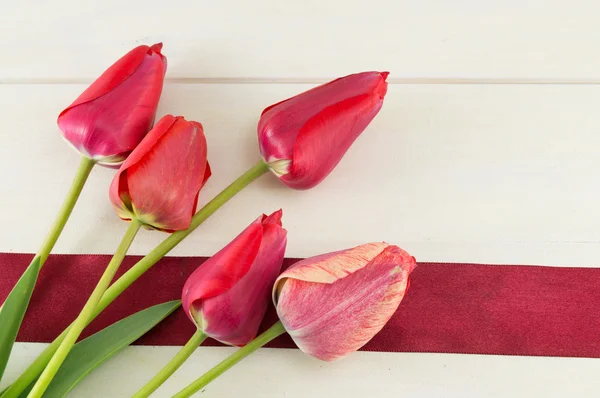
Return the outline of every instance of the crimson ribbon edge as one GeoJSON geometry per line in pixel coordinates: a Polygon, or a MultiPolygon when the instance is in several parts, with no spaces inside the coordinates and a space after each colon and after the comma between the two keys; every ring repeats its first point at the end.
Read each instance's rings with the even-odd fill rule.
{"type": "MultiPolygon", "coordinates": [[[[600,268],[591,268],[513,265],[495,265],[460,263],[432,263],[422,262],[412,274],[410,288],[395,314],[386,325],[362,350],[369,351],[576,357],[600,358],[600,268]]],[[[59,255],[50,256],[42,270],[28,310],[17,338],[17,342],[50,342],[77,316],[110,259],[108,255],[59,255]]],[[[147,272],[108,307],[84,332],[83,338],[125,317],[150,306],[179,298],[186,279],[207,257],[166,257],[147,272]]],[[[135,345],[184,345],[196,329],[181,310],[177,311],[137,341],[135,345]]],[[[16,253],[0,253],[0,304],[4,300],[31,260],[34,254],[16,253]]],[[[267,347],[290,348],[296,347],[288,335],[284,335],[270,343],[267,347]]],[[[139,260],[141,256],[127,256],[119,272],[119,277],[139,260]]],[[[265,329],[276,321],[275,308],[270,308],[260,330],[265,329]]],[[[284,269],[300,259],[286,258],[284,269]]],[[[218,346],[222,344],[209,339],[203,345],[218,346]]]]}

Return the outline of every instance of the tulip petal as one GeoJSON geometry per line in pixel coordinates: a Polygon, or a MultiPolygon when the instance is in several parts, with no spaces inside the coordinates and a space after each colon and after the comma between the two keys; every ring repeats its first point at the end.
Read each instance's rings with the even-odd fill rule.
{"type": "Polygon", "coordinates": [[[204,176],[203,179],[203,187],[210,177],[211,177],[212,173],[212,171],[209,162],[207,161],[206,163],[204,176]]]}
{"type": "Polygon", "coordinates": [[[276,285],[282,282],[287,278],[319,283],[331,284],[363,268],[369,264],[370,260],[378,255],[390,245],[382,242],[366,244],[349,249],[308,258],[300,261],[296,263],[286,270],[277,278],[276,285]]]}
{"type": "Polygon", "coordinates": [[[187,315],[205,334],[226,344],[242,346],[252,340],[256,335],[269,303],[269,296],[273,283],[280,271],[283,261],[286,243],[286,230],[281,227],[282,210],[278,210],[269,216],[263,215],[258,218],[229,244],[198,268],[187,280],[182,293],[182,306],[187,315]]]}
{"type": "Polygon", "coordinates": [[[186,313],[191,320],[196,322],[193,316],[195,302],[222,294],[232,288],[249,270],[259,250],[262,241],[263,233],[261,222],[262,217],[259,217],[230,243],[205,262],[189,277],[184,286],[182,296],[182,305],[186,313]]]}
{"type": "Polygon", "coordinates": [[[79,151],[102,164],[113,164],[123,160],[135,147],[152,126],[158,101],[160,97],[167,59],[160,54],[160,44],[152,47],[144,46],[137,47],[120,59],[107,70],[66,109],[58,116],[58,125],[65,139],[79,151]]]}
{"type": "Polygon", "coordinates": [[[172,125],[176,122],[177,118],[172,115],[167,115],[162,118],[159,121],[140,143],[137,148],[122,164],[112,181],[109,192],[110,200],[118,215],[125,220],[129,220],[133,217],[130,197],[124,198],[122,196],[124,192],[128,192],[127,182],[125,178],[128,168],[140,161],[145,155],[158,141],[161,136],[171,128],[172,125]]]}
{"type": "Polygon", "coordinates": [[[130,77],[140,65],[146,56],[155,54],[163,59],[164,57],[161,53],[162,43],[158,43],[150,47],[146,45],[142,45],[135,48],[118,60],[112,65],[96,80],[67,108],[61,114],[76,106],[92,101],[112,91],[130,77]]]}
{"type": "MultiPolygon", "coordinates": [[[[208,180],[212,174],[212,171],[208,162],[207,160],[205,168],[206,167],[202,184],[201,189],[205,184],[208,180]]],[[[192,209],[196,209],[199,198],[200,191],[198,191],[194,200],[193,204],[192,209]]],[[[192,216],[193,218],[193,213],[192,216]]]]}
{"type": "Polygon", "coordinates": [[[336,166],[350,147],[377,114],[383,105],[383,98],[378,95],[365,94],[360,96],[350,98],[330,106],[306,122],[297,136],[292,155],[293,162],[289,173],[282,176],[281,180],[289,186],[298,189],[309,189],[321,182],[336,166]]]}
{"type": "Polygon", "coordinates": [[[388,73],[370,72],[364,72],[337,79],[270,106],[263,111],[258,126],[259,141],[261,153],[266,161],[270,162],[282,159],[292,159],[294,154],[294,145],[299,134],[306,122],[321,113],[324,109],[348,99],[376,91],[381,91],[381,87],[385,85],[385,79],[388,73]]]}
{"type": "Polygon", "coordinates": [[[327,99],[330,104],[341,101],[346,98],[357,96],[371,90],[379,85],[381,77],[384,81],[390,72],[378,72],[370,71],[358,73],[335,79],[331,81],[308,90],[302,93],[269,106],[262,111],[261,117],[272,109],[276,107],[283,111],[300,102],[305,102],[307,107],[317,107],[321,103],[323,99],[327,99]]]}
{"type": "Polygon", "coordinates": [[[268,216],[267,216],[263,214],[262,220],[262,224],[265,225],[271,224],[276,225],[281,227],[282,225],[281,219],[282,217],[282,209],[279,209],[279,210],[275,212],[268,216]]]}
{"type": "Polygon", "coordinates": [[[178,118],[169,130],[168,134],[163,134],[148,151],[144,154],[143,158],[128,167],[128,188],[136,218],[148,225],[166,231],[182,230],[189,227],[195,210],[196,197],[204,182],[206,164],[207,146],[202,127],[199,123],[186,121],[182,118],[178,118]]]}
{"type": "Polygon", "coordinates": [[[122,219],[128,220],[135,216],[149,226],[166,231],[180,230],[189,227],[197,202],[199,192],[211,173],[206,157],[206,142],[201,125],[196,122],[189,122],[181,117],[165,115],[141,142],[133,153],[126,159],[113,180],[110,190],[110,198],[114,208],[122,219]]]}
{"type": "Polygon", "coordinates": [[[224,343],[239,346],[243,346],[255,338],[269,304],[271,288],[281,269],[286,245],[286,231],[277,224],[270,223],[263,226],[264,230],[263,237],[257,256],[249,270],[230,290],[223,294],[204,300],[202,307],[202,318],[209,321],[203,327],[206,334],[224,343]]]}
{"type": "Polygon", "coordinates": [[[288,332],[300,349],[306,353],[322,360],[331,361],[357,350],[379,332],[396,310],[407,289],[408,275],[415,266],[414,258],[396,246],[389,246],[366,265],[333,283],[316,283],[289,277],[281,287],[278,299],[277,310],[280,319],[288,332]]]}

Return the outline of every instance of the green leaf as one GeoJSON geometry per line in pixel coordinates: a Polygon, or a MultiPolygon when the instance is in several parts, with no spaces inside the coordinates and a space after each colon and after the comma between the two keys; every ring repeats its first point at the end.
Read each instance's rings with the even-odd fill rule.
{"type": "Polygon", "coordinates": [[[6,299],[0,310],[0,381],[4,372],[17,335],[29,303],[40,269],[40,257],[36,256],[26,270],[12,290],[6,299]]]}
{"type": "MultiPolygon", "coordinates": [[[[180,306],[181,300],[176,300],[157,305],[146,309],[127,317],[83,340],[75,345],[44,394],[44,398],[54,398],[63,397],[72,389],[86,376],[102,363],[119,352],[146,333],[180,306]]],[[[27,392],[21,396],[26,396],[27,392]]]]}

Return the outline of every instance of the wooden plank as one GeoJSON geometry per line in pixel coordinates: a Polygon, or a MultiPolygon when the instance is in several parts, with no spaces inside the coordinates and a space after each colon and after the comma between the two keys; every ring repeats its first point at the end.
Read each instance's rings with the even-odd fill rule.
{"type": "MultiPolygon", "coordinates": [[[[377,397],[399,396],[416,397],[472,398],[488,397],[493,398],[510,397],[519,398],[542,397],[553,398],[572,397],[593,397],[600,388],[600,361],[594,359],[435,354],[386,353],[358,352],[338,362],[324,363],[308,357],[296,350],[272,349],[261,349],[237,365],[219,379],[208,386],[200,396],[210,398],[249,396],[256,398],[286,398],[377,397]]],[[[180,347],[135,347],[129,348],[92,373],[69,396],[92,398],[129,397],[174,356],[180,347]],[[128,379],[122,383],[114,382],[122,379],[125,373],[128,379]]],[[[156,397],[170,397],[232,352],[231,348],[202,347],[155,393],[156,397]]],[[[16,355],[22,363],[10,362],[3,384],[16,377],[45,345],[18,343],[15,348],[16,355]]]]}
{"type": "MultiPolygon", "coordinates": [[[[382,111],[328,179],[314,190],[299,192],[287,188],[271,175],[264,176],[219,211],[174,251],[176,255],[212,255],[260,213],[284,208],[284,222],[289,230],[288,256],[307,256],[381,239],[401,245],[422,261],[443,261],[592,266],[600,265],[600,185],[596,183],[599,175],[600,120],[597,111],[600,104],[600,86],[448,85],[391,85],[382,111]]],[[[62,140],[55,125],[56,114],[85,87],[80,85],[9,85],[0,90],[0,119],[5,122],[0,132],[0,168],[3,180],[0,191],[4,206],[0,243],[0,251],[31,252],[36,251],[63,198],[79,160],[62,140]],[[39,203],[40,191],[45,202],[39,203]]],[[[263,107],[311,87],[307,85],[167,84],[159,113],[174,112],[204,122],[213,174],[199,200],[204,203],[259,159],[256,141],[256,122],[263,107]]],[[[109,206],[107,192],[114,170],[96,168],[55,250],[59,253],[113,253],[126,227],[109,206]]],[[[164,233],[143,231],[134,243],[131,253],[145,254],[165,237],[164,233]]]]}
{"type": "Polygon", "coordinates": [[[0,3],[0,35],[2,42],[0,81],[90,81],[114,60],[135,45],[163,41],[170,64],[168,78],[230,78],[272,80],[317,81],[361,70],[386,69],[392,72],[391,79],[425,80],[432,79],[479,79],[495,81],[600,81],[600,54],[594,50],[600,43],[600,31],[597,26],[600,4],[594,0],[515,0],[493,1],[465,0],[450,2],[443,0],[372,0],[368,2],[356,0],[285,2],[273,0],[177,1],[166,6],[163,1],[144,0],[88,2],[61,0],[48,3],[31,0],[0,3]]]}

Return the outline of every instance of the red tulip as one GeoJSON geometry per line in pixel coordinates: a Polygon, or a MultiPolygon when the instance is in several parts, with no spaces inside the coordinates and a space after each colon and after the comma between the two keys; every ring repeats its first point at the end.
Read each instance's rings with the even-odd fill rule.
{"type": "Polygon", "coordinates": [[[295,189],[309,189],[320,183],[335,167],[352,144],[364,130],[381,109],[387,89],[386,79],[389,72],[365,72],[340,78],[273,105],[264,110],[258,125],[258,137],[261,154],[272,170],[285,184],[295,189]]]}
{"type": "Polygon", "coordinates": [[[160,120],[123,163],[113,180],[110,189],[110,200],[121,219],[130,220],[134,217],[150,227],[166,231],[182,230],[188,228],[196,208],[199,192],[211,173],[207,158],[207,145],[201,123],[186,120],[182,117],[167,115],[160,120]]]}
{"type": "Polygon", "coordinates": [[[357,350],[365,344],[380,331],[394,313],[407,290],[409,273],[416,267],[415,259],[397,246],[391,246],[385,243],[370,243],[350,249],[309,258],[295,264],[280,275],[274,285],[273,296],[279,318],[287,331],[302,351],[321,360],[332,361],[357,350]]]}
{"type": "Polygon", "coordinates": [[[129,52],[110,67],[93,83],[67,108],[58,116],[58,125],[64,137],[81,154],[94,160],[99,164],[117,167],[139,143],[152,127],[162,89],[167,60],[161,53],[162,43],[150,47],[145,45],[137,47],[129,52]]]}
{"type": "Polygon", "coordinates": [[[251,341],[255,336],[269,304],[271,288],[281,269],[286,245],[286,230],[281,227],[282,210],[268,216],[263,215],[257,219],[230,243],[200,266],[188,279],[184,286],[182,296],[182,306],[189,318],[208,336],[227,344],[241,346],[251,341]]]}

